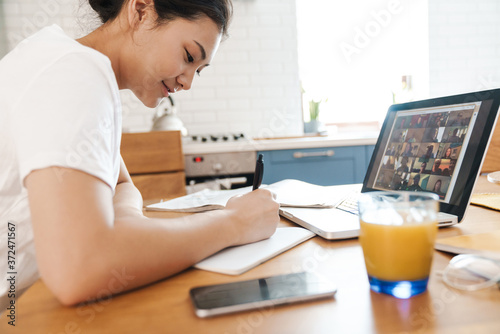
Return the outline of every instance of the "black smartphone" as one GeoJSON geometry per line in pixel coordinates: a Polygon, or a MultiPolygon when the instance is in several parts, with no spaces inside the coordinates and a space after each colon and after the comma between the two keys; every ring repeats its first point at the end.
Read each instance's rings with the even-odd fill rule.
{"type": "Polygon", "coordinates": [[[201,317],[205,317],[247,310],[269,307],[273,306],[322,298],[333,297],[336,291],[336,285],[315,273],[307,272],[289,274],[215,285],[197,287],[190,289],[190,296],[194,306],[197,316],[201,317]]]}

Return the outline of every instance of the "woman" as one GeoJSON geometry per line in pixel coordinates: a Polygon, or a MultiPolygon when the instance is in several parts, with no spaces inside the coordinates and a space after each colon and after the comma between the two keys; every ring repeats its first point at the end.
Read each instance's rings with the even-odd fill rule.
{"type": "MultiPolygon", "coordinates": [[[[7,222],[16,229],[16,269],[20,274],[17,279],[17,297],[40,276],[48,287],[63,304],[69,305],[100,297],[119,276],[127,280],[126,289],[132,289],[177,273],[223,248],[261,240],[273,234],[279,220],[277,203],[269,191],[260,190],[229,200],[226,209],[174,219],[148,219],[142,215],[142,197],[134,186],[119,153],[121,121],[120,89],[130,89],[147,107],[155,107],[161,99],[177,91],[190,89],[194,75],[209,65],[227,28],[231,13],[231,0],[155,0],[126,0],[122,1],[90,0],[90,4],[103,21],[103,26],[75,42],[56,26],[47,27],[24,41],[0,62],[0,156],[0,183],[1,243],[7,240],[7,222]]],[[[0,303],[3,310],[8,300],[5,279],[0,291],[0,303]]],[[[3,260],[0,265],[2,273],[10,271],[3,260]]]]}
{"type": "Polygon", "coordinates": [[[448,147],[442,157],[442,159],[450,159],[451,157],[452,151],[451,147],[448,147]]]}
{"type": "Polygon", "coordinates": [[[437,180],[434,185],[432,192],[436,193],[437,194],[441,197],[445,196],[444,195],[441,191],[442,180],[441,182],[441,180],[437,180]]]}
{"type": "Polygon", "coordinates": [[[402,155],[405,157],[409,157],[412,156],[412,152],[413,148],[411,143],[409,142],[410,143],[406,143],[406,146],[404,151],[402,155]]]}

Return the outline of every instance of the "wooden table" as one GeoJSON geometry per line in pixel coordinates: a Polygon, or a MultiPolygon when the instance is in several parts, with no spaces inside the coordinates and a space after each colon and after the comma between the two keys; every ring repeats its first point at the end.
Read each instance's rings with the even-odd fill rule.
{"type": "MultiPolygon", "coordinates": [[[[197,333],[389,333],[500,333],[500,290],[495,287],[475,292],[463,292],[448,287],[441,280],[437,272],[444,269],[452,255],[440,252],[435,253],[428,291],[407,300],[402,300],[370,291],[361,250],[357,239],[338,241],[329,241],[316,237],[239,276],[229,276],[193,269],[187,270],[175,276],[137,290],[120,294],[95,303],[73,307],[62,307],[41,280],[37,282],[18,300],[16,311],[16,327],[9,326],[5,314],[1,317],[0,333],[197,333]],[[202,319],[196,317],[188,296],[189,288],[200,285],[229,282],[294,272],[304,270],[315,270],[335,281],[339,288],[334,299],[323,300],[202,319]]],[[[484,232],[500,229],[500,213],[471,205],[466,219],[456,227],[440,229],[438,237],[484,232]]],[[[477,192],[499,192],[500,187],[490,184],[482,176],[477,187],[477,192]]],[[[125,277],[120,283],[124,285],[128,284],[125,277]]],[[[291,224],[283,219],[282,226],[291,224]]],[[[120,286],[115,284],[113,290],[118,291],[120,286]]]]}

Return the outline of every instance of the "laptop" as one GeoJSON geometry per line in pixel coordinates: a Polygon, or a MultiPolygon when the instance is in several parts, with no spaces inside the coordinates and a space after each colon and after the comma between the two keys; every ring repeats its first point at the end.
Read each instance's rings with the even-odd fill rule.
{"type": "MultiPolygon", "coordinates": [[[[439,226],[450,226],[462,222],[469,205],[471,194],[481,168],[497,118],[500,101],[500,89],[494,89],[400,104],[390,106],[380,133],[365,176],[363,184],[356,184],[327,187],[329,196],[337,203],[333,208],[323,209],[299,208],[280,208],[280,215],[326,239],[340,239],[353,238],[359,236],[359,219],[357,215],[357,197],[359,193],[374,191],[424,191],[438,194],[440,201],[439,226]]],[[[332,174],[340,172],[332,170],[332,174]]]]}

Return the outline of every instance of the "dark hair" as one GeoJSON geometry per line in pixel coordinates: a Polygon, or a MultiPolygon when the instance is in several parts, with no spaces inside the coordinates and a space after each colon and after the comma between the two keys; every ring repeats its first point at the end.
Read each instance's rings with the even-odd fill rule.
{"type": "MultiPolygon", "coordinates": [[[[158,16],[157,23],[159,25],[173,20],[177,18],[181,18],[189,20],[196,20],[204,15],[211,19],[216,24],[223,35],[227,36],[228,27],[232,16],[232,5],[231,0],[153,0],[155,10],[158,16]]],[[[102,23],[114,20],[118,15],[124,5],[129,0],[88,0],[90,5],[97,13],[102,23]]]]}

